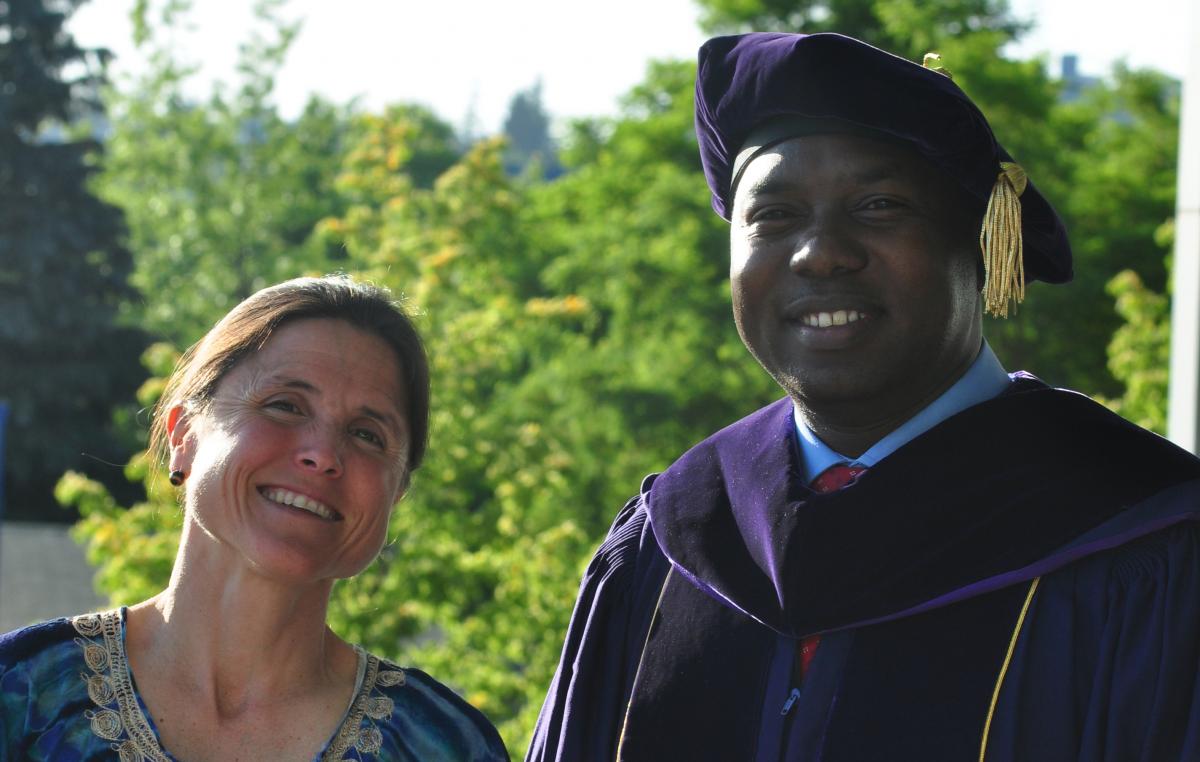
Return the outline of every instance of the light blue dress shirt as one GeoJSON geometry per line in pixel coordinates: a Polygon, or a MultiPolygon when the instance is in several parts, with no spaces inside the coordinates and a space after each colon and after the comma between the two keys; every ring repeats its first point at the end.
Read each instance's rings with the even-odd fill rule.
{"type": "Polygon", "coordinates": [[[807,484],[832,465],[843,463],[870,468],[902,446],[946,419],[970,407],[997,396],[1005,390],[1012,380],[985,340],[977,358],[963,376],[931,403],[906,422],[880,440],[856,459],[836,452],[816,436],[802,419],[799,410],[793,410],[802,457],[802,470],[807,484]]]}

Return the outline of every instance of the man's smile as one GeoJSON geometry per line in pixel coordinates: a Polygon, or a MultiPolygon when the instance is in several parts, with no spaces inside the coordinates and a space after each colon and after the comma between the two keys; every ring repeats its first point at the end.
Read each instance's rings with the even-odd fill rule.
{"type": "Polygon", "coordinates": [[[866,317],[865,313],[861,313],[857,310],[851,309],[843,309],[830,312],[825,311],[806,313],[801,316],[800,320],[804,325],[809,327],[824,328],[832,326],[840,326],[855,322],[866,317]]]}

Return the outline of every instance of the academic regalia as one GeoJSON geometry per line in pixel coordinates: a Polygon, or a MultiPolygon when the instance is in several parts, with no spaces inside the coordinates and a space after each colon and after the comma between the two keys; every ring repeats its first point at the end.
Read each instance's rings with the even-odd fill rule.
{"type": "Polygon", "coordinates": [[[784,399],[707,438],[655,478],[621,511],[584,577],[560,664],[538,723],[528,760],[612,760],[648,760],[978,760],[986,727],[988,760],[1200,760],[1200,460],[1079,395],[1052,389],[1026,375],[999,397],[957,414],[899,449],[842,491],[817,495],[800,478],[791,403],[784,399]],[[820,648],[801,682],[794,667],[800,638],[821,633],[820,648]]]}

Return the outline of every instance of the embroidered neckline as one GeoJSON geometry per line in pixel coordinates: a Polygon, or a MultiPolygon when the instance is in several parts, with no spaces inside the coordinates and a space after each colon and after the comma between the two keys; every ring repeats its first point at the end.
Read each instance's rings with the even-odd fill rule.
{"type": "MultiPolygon", "coordinates": [[[[81,649],[90,674],[81,673],[80,677],[86,683],[89,697],[97,708],[84,711],[94,735],[109,742],[121,762],[175,762],[164,750],[138,703],[125,653],[123,627],[124,609],[76,616],[70,621],[79,636],[73,640],[81,649]]],[[[385,662],[355,646],[356,651],[366,662],[355,696],[346,714],[320,760],[342,761],[346,752],[355,751],[362,755],[376,755],[382,747],[383,735],[375,722],[391,716],[395,702],[378,688],[406,685],[406,675],[401,668],[385,662]]]]}
{"type": "Polygon", "coordinates": [[[154,762],[172,762],[171,758],[163,751],[138,704],[127,663],[123,640],[121,611],[115,610],[75,617],[72,624],[81,637],[75,638],[76,644],[80,646],[91,674],[81,674],[81,678],[87,683],[89,696],[99,709],[84,711],[94,735],[111,742],[110,747],[118,753],[121,762],[148,759],[154,762]],[[103,636],[103,645],[94,640],[103,636]]]}
{"type": "Polygon", "coordinates": [[[341,726],[321,758],[322,762],[338,762],[344,759],[347,752],[354,750],[362,754],[377,754],[382,747],[383,736],[375,721],[388,718],[394,712],[394,701],[377,688],[403,686],[406,682],[406,675],[399,667],[383,662],[373,655],[366,653],[356,646],[356,651],[366,656],[366,668],[361,685],[341,726]]]}

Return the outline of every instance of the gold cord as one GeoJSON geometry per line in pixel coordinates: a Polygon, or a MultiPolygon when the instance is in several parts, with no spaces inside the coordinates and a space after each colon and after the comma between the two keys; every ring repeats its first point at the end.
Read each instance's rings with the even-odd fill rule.
{"type": "Polygon", "coordinates": [[[998,676],[984,726],[979,757],[979,762],[984,762],[987,748],[991,725],[1001,689],[1029,608],[1040,581],[1040,577],[1036,577],[1032,582],[1019,615],[1002,665],[998,676]]]}
{"type": "Polygon", "coordinates": [[[1025,293],[1025,277],[1023,257],[1022,216],[1020,197],[1027,185],[1027,175],[1019,165],[1009,162],[1001,162],[1002,171],[998,175],[990,195],[980,234],[980,245],[984,263],[985,277],[983,292],[985,312],[993,316],[1007,318],[1011,304],[1015,315],[1016,305],[1023,301],[1025,293]]]}

